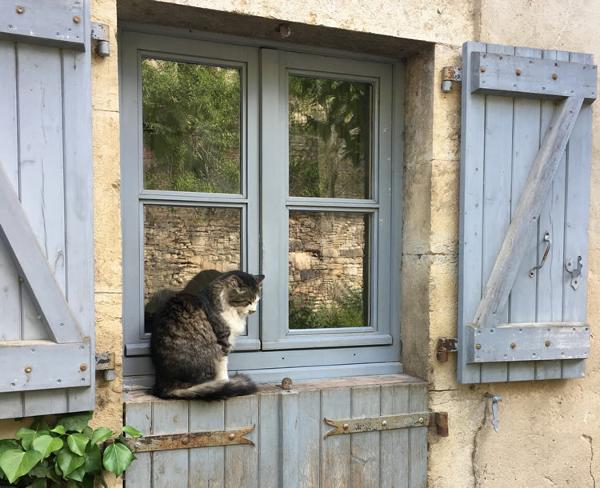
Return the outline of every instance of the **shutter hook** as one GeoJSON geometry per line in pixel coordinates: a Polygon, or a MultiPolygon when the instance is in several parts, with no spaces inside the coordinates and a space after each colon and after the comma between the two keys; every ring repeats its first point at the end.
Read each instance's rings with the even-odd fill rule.
{"type": "Polygon", "coordinates": [[[565,264],[565,268],[567,272],[571,274],[570,286],[575,290],[577,290],[579,283],[579,278],[582,274],[583,262],[582,256],[577,256],[576,265],[573,262],[573,261],[570,257],[565,264]]]}
{"type": "Polygon", "coordinates": [[[543,267],[548,256],[552,245],[550,232],[546,231],[544,235],[543,241],[547,243],[541,262],[537,265],[530,269],[529,274],[529,278],[534,278],[537,271],[543,267]]]}
{"type": "Polygon", "coordinates": [[[491,402],[492,418],[491,423],[493,428],[496,433],[499,432],[499,403],[502,399],[501,395],[486,393],[486,396],[491,402]]]}

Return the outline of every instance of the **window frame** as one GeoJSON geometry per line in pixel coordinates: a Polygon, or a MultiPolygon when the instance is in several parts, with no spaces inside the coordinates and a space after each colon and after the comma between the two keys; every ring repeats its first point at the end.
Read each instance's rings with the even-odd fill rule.
{"type": "MultiPolygon", "coordinates": [[[[241,338],[230,358],[230,370],[250,372],[258,381],[273,381],[288,373],[296,379],[318,377],[401,372],[400,353],[400,295],[402,158],[404,65],[397,60],[379,59],[328,50],[319,55],[312,49],[283,45],[278,49],[261,49],[257,41],[207,34],[194,38],[164,36],[154,33],[123,31],[121,35],[120,49],[121,99],[122,194],[124,285],[123,312],[125,347],[124,374],[135,384],[152,384],[152,368],[149,356],[149,334],[139,335],[139,328],[143,326],[143,254],[143,206],[151,204],[242,207],[242,268],[254,273],[262,272],[267,275],[259,312],[250,318],[247,339],[241,338]],[[141,161],[142,135],[139,60],[148,53],[157,58],[179,61],[207,61],[211,64],[232,63],[243,67],[242,114],[242,192],[238,195],[208,194],[143,189],[141,161]],[[289,66],[294,71],[320,72],[333,79],[339,74],[358,81],[376,81],[378,97],[373,89],[373,113],[384,111],[389,122],[385,130],[373,131],[373,147],[385,145],[385,163],[373,156],[371,170],[379,169],[379,177],[372,176],[372,199],[337,199],[288,197],[287,132],[287,74],[289,66]],[[381,304],[372,323],[376,327],[331,329],[287,331],[288,208],[296,209],[370,212],[375,216],[379,211],[384,198],[385,229],[371,220],[373,247],[377,246],[378,281],[371,284],[369,291],[371,305],[376,295],[381,304]],[[273,161],[281,161],[285,157],[285,204],[275,210],[286,213],[283,225],[274,215],[273,197],[265,197],[268,189],[273,187],[273,161]],[[285,78],[285,98],[273,108],[269,103],[275,93],[280,97],[282,88],[269,92],[265,87],[276,78],[279,82],[285,78]],[[268,127],[283,117],[278,129],[286,132],[284,139],[272,137],[268,127]],[[276,246],[280,257],[268,259],[267,252],[276,246]],[[382,84],[389,100],[381,102],[382,84]],[[273,56],[285,59],[273,65],[273,56]],[[283,139],[284,153],[274,154],[280,149],[283,139]],[[380,235],[375,235],[374,228],[380,228],[380,235]],[[284,285],[277,289],[285,274],[284,285]],[[277,258],[286,266],[277,266],[277,258]],[[274,139],[279,141],[275,150],[274,139]]],[[[370,281],[376,277],[370,272],[370,281]]]]}

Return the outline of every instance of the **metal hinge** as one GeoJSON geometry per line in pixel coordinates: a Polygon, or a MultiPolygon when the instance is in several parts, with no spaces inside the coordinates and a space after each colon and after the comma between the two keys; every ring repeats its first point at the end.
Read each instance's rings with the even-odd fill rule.
{"type": "Polygon", "coordinates": [[[454,338],[439,338],[437,342],[436,349],[436,357],[439,362],[448,362],[448,353],[453,352],[457,352],[458,339],[454,338]]]}
{"type": "Polygon", "coordinates": [[[105,381],[112,381],[116,378],[115,367],[115,352],[103,352],[101,353],[97,353],[95,357],[96,363],[96,371],[102,371],[105,381]]]}
{"type": "Polygon", "coordinates": [[[443,92],[447,93],[451,91],[454,82],[462,83],[462,67],[458,66],[447,66],[442,69],[442,83],[441,88],[443,92]]]}
{"type": "Polygon", "coordinates": [[[98,56],[102,57],[106,57],[110,56],[109,28],[108,24],[104,24],[96,23],[92,22],[91,35],[92,41],[94,41],[95,48],[95,52],[98,56]]]}
{"type": "Polygon", "coordinates": [[[325,433],[325,438],[334,435],[339,435],[377,431],[384,431],[416,427],[427,427],[431,425],[435,425],[437,434],[442,437],[448,437],[448,416],[447,412],[417,412],[411,413],[365,418],[348,419],[334,420],[326,418],[323,419],[326,424],[335,428],[325,433]]]}
{"type": "Polygon", "coordinates": [[[134,452],[147,452],[172,450],[235,445],[247,445],[254,446],[254,442],[244,436],[254,431],[255,425],[232,430],[222,431],[211,431],[177,434],[144,436],[136,439],[126,439],[126,442],[134,452]]]}

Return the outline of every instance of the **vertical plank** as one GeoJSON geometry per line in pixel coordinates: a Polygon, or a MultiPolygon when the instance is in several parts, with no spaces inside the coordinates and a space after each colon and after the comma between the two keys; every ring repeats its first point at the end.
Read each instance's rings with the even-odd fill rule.
{"type": "MultiPolygon", "coordinates": [[[[242,445],[238,446],[227,446],[225,452],[225,487],[230,488],[249,487],[247,488],[258,487],[258,452],[260,448],[259,440],[256,430],[246,436],[255,442],[255,446],[242,445]]],[[[258,405],[257,394],[229,399],[225,405],[225,424],[227,429],[238,428],[251,425],[258,425],[258,405]]]]}
{"type": "MultiPolygon", "coordinates": [[[[329,427],[322,421],[321,430],[321,488],[341,488],[350,486],[350,436],[340,435],[323,438],[329,427]]],[[[349,418],[351,411],[351,393],[349,388],[343,389],[327,389],[321,391],[321,412],[323,417],[332,419],[341,418],[349,418]]]]}
{"type": "MultiPolygon", "coordinates": [[[[540,100],[517,97],[514,100],[514,113],[511,182],[511,219],[521,197],[523,189],[533,162],[540,146],[540,100]]],[[[538,258],[536,250],[537,222],[530,222],[533,229],[532,236],[529,242],[509,298],[509,322],[534,322],[536,318],[536,277],[530,277],[529,272],[537,263],[538,258]]],[[[508,364],[508,381],[515,381],[533,380],[535,376],[535,364],[528,362],[517,362],[508,364]]],[[[536,49],[522,48],[515,48],[515,55],[533,58],[541,58],[542,52],[536,49]]]]}
{"type": "MultiPolygon", "coordinates": [[[[282,472],[287,473],[288,468],[296,469],[297,458],[292,448],[297,442],[297,432],[289,427],[297,427],[297,400],[293,392],[282,392],[280,413],[280,399],[278,393],[266,393],[258,395],[259,407],[259,421],[258,425],[260,450],[258,476],[258,485],[262,488],[276,488],[281,486],[282,472]],[[296,401],[296,412],[292,407],[296,401]]],[[[293,483],[288,486],[297,486],[293,483]]]]}
{"type": "MultiPolygon", "coordinates": [[[[23,208],[53,271],[59,286],[65,290],[65,235],[64,214],[62,97],[62,67],[59,49],[24,44],[20,43],[17,48],[18,61],[18,118],[20,143],[20,195],[23,208]]],[[[68,411],[66,390],[49,390],[25,393],[24,415],[29,416],[42,414],[48,411],[68,411]]],[[[22,295],[23,339],[43,339],[48,337],[48,331],[28,291],[23,286],[22,295]]]]}
{"type": "MultiPolygon", "coordinates": [[[[1,88],[0,93],[0,161],[15,189],[18,189],[18,135],[17,112],[17,89],[16,48],[14,42],[0,41],[0,84],[1,88]]],[[[0,309],[2,313],[2,319],[0,323],[0,341],[17,340],[21,338],[21,323],[20,288],[16,266],[6,244],[0,238],[0,309]]],[[[0,395],[0,407],[7,417],[19,417],[23,415],[23,402],[21,393],[6,393],[0,395]]]]}
{"type": "MultiPolygon", "coordinates": [[[[566,169],[566,153],[562,159],[553,180],[550,198],[540,216],[537,239],[538,245],[538,260],[544,251],[543,235],[548,230],[551,234],[552,244],[551,251],[543,268],[537,274],[537,321],[562,321],[562,295],[564,228],[566,169]]],[[[561,361],[544,361],[536,364],[536,374],[535,378],[539,380],[560,378],[562,373],[561,361]]],[[[556,106],[552,100],[542,101],[541,113],[540,144],[547,129],[556,106]]],[[[562,61],[568,61],[568,53],[546,50],[543,54],[544,59],[550,59],[562,61]]]]}
{"type": "MultiPolygon", "coordinates": [[[[427,428],[423,427],[414,427],[409,430],[409,488],[426,488],[427,480],[427,457],[428,453],[427,446],[427,428]]],[[[410,393],[409,407],[411,412],[427,411],[427,385],[423,384],[411,384],[409,389],[410,393]]]]}
{"type": "MultiPolygon", "coordinates": [[[[582,274],[578,287],[575,291],[570,284],[571,276],[563,269],[563,321],[586,321],[586,316],[588,277],[589,264],[588,259],[588,227],[590,207],[590,201],[592,122],[592,109],[590,104],[585,104],[582,108],[567,148],[567,163],[566,180],[567,196],[565,218],[564,263],[570,258],[574,260],[580,255],[583,260],[582,274]]],[[[562,378],[578,378],[585,375],[585,360],[564,360],[562,364],[562,378]]],[[[569,61],[583,63],[593,63],[592,56],[583,54],[571,53],[569,61]]]]}
{"type": "MultiPolygon", "coordinates": [[[[189,487],[208,488],[220,488],[224,486],[224,446],[192,449],[189,456],[189,487]]],[[[214,402],[192,401],[189,405],[189,432],[215,431],[224,430],[225,426],[224,415],[224,401],[214,402]]]]}
{"type": "MultiPolygon", "coordinates": [[[[381,463],[380,468],[381,478],[380,483],[382,488],[410,488],[409,483],[409,431],[404,429],[381,432],[381,463]]],[[[409,412],[409,401],[410,393],[408,385],[387,385],[381,387],[381,415],[391,415],[409,412]]]]}
{"type": "MultiPolygon", "coordinates": [[[[369,487],[376,488],[380,486],[379,478],[380,458],[380,432],[368,432],[368,433],[351,434],[351,486],[357,488],[365,488],[369,487]]],[[[371,387],[356,387],[351,389],[352,401],[351,400],[352,407],[351,414],[352,418],[380,416],[380,388],[377,386],[371,387]]]]}
{"type": "MultiPolygon", "coordinates": [[[[484,150],[484,179],[482,254],[482,284],[484,289],[499,251],[510,222],[511,201],[510,203],[513,118],[513,98],[491,95],[486,97],[485,133],[484,150]]],[[[506,381],[508,377],[507,363],[482,364],[481,371],[481,382],[489,382],[506,381]]],[[[488,44],[486,52],[511,55],[515,52],[513,47],[488,44]]],[[[504,321],[508,320],[508,309],[498,314],[495,318],[504,321]]]]}
{"type": "MultiPolygon", "coordinates": [[[[174,486],[188,487],[188,449],[154,452],[152,463],[152,488],[170,488],[174,486]]],[[[188,432],[188,401],[160,401],[152,404],[152,434],[172,434],[188,432]]]]}
{"type": "MultiPolygon", "coordinates": [[[[466,363],[466,352],[462,345],[466,343],[466,326],[473,320],[481,295],[482,285],[482,233],[483,211],[483,175],[485,107],[485,96],[471,95],[471,76],[465,75],[462,83],[461,148],[461,165],[460,206],[462,210],[460,214],[459,231],[461,242],[459,249],[459,288],[458,334],[459,344],[457,367],[458,380],[462,383],[480,383],[480,365],[466,363]]],[[[463,45],[464,74],[470,73],[471,52],[485,52],[485,44],[469,42],[463,45]]]]}
{"type": "Polygon", "coordinates": [[[312,391],[303,391],[299,392],[298,406],[298,419],[301,426],[298,438],[298,474],[299,486],[305,488],[320,487],[320,444],[322,417],[321,410],[321,400],[319,391],[314,390],[312,391]]]}
{"type": "MultiPolygon", "coordinates": [[[[151,453],[138,453],[135,460],[126,471],[125,478],[125,488],[147,488],[151,486],[152,468],[151,453]]],[[[125,421],[127,425],[131,425],[139,429],[145,435],[151,434],[151,421],[152,415],[150,402],[134,403],[126,404],[125,409],[125,421]]]]}
{"type": "MultiPolygon", "coordinates": [[[[298,462],[299,454],[298,450],[299,438],[301,434],[299,419],[299,399],[298,392],[281,392],[281,424],[280,424],[282,444],[281,461],[281,477],[280,486],[288,486],[291,488],[297,487],[299,482],[299,469],[298,462]]],[[[261,458],[263,454],[263,450],[261,448],[261,458]]]]}

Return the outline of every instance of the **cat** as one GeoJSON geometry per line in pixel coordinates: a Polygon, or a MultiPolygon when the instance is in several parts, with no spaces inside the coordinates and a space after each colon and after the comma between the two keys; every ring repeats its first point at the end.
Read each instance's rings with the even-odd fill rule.
{"type": "Polygon", "coordinates": [[[256,392],[256,386],[250,378],[242,374],[228,378],[228,356],[237,338],[244,330],[247,316],[255,312],[259,300],[263,275],[252,275],[239,270],[221,274],[198,293],[179,292],[169,299],[154,318],[151,339],[151,354],[155,369],[154,394],[162,398],[217,400],[256,392]]]}

